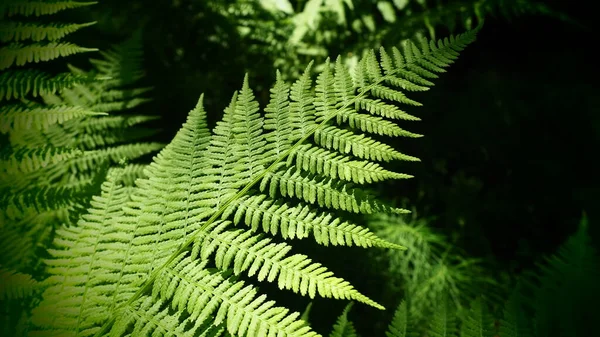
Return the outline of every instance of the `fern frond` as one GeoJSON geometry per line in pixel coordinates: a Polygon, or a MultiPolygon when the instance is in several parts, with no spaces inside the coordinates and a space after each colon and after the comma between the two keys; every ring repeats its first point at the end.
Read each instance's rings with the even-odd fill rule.
{"type": "Polygon", "coordinates": [[[53,186],[36,186],[14,192],[2,191],[4,192],[0,199],[0,207],[10,213],[17,214],[23,213],[28,209],[35,209],[38,213],[55,209],[74,206],[93,195],[94,191],[95,182],[89,182],[84,184],[53,186]]]}
{"type": "Polygon", "coordinates": [[[541,336],[558,336],[566,334],[577,336],[585,336],[593,323],[592,316],[595,300],[600,298],[600,291],[597,285],[597,281],[600,276],[600,259],[588,233],[588,221],[585,215],[581,219],[577,231],[573,234],[559,247],[557,252],[546,259],[544,263],[538,264],[538,270],[531,273],[524,278],[524,286],[533,294],[532,298],[528,301],[535,314],[535,322],[534,331],[541,336]]]}
{"type": "Polygon", "coordinates": [[[133,115],[131,116],[123,115],[121,116],[106,116],[91,118],[86,118],[82,120],[70,120],[59,125],[55,123],[47,129],[36,133],[31,133],[12,135],[11,141],[15,144],[26,146],[41,146],[48,144],[57,147],[68,147],[83,148],[89,150],[110,145],[121,143],[130,139],[135,139],[143,137],[147,133],[158,132],[155,130],[140,128],[130,128],[133,126],[158,119],[154,116],[147,116],[133,115]]]}
{"type": "Polygon", "coordinates": [[[42,147],[38,148],[18,148],[16,151],[4,153],[0,156],[0,173],[11,175],[9,174],[26,173],[33,172],[49,165],[54,165],[82,154],[82,151],[77,149],[48,147],[42,147]]]}
{"type": "Polygon", "coordinates": [[[409,313],[406,301],[401,301],[395,312],[391,323],[389,324],[388,329],[385,333],[386,337],[411,337],[415,334],[412,332],[409,320],[409,313]]]}
{"type": "Polygon", "coordinates": [[[211,324],[210,320],[203,321],[199,320],[194,320],[191,315],[184,319],[180,313],[172,313],[168,304],[160,300],[156,301],[151,296],[143,296],[135,305],[129,306],[120,312],[119,319],[111,332],[112,335],[122,335],[131,330],[130,336],[143,336],[153,334],[171,334],[189,337],[195,336],[202,337],[210,337],[231,336],[225,334],[226,330],[224,324],[217,326],[211,324]]]}
{"type": "Polygon", "coordinates": [[[28,273],[33,273],[32,270],[36,271],[40,263],[36,258],[39,253],[39,248],[47,246],[51,241],[55,223],[68,223],[67,209],[51,210],[51,211],[39,213],[34,210],[29,210],[18,216],[16,220],[14,215],[10,213],[10,209],[2,211],[0,222],[0,230],[3,234],[0,237],[0,264],[11,269],[28,273]]]}
{"type": "Polygon", "coordinates": [[[401,179],[412,178],[411,175],[392,172],[382,168],[379,164],[366,161],[361,161],[351,160],[339,154],[308,144],[306,144],[299,147],[289,155],[286,165],[290,166],[294,165],[304,171],[329,177],[333,179],[339,179],[360,184],[370,183],[392,179],[401,179]]]}
{"type": "Polygon", "coordinates": [[[382,214],[378,214],[369,218],[369,226],[373,228],[374,233],[383,239],[406,247],[406,251],[389,251],[386,257],[386,275],[388,279],[397,280],[392,284],[402,284],[402,288],[392,291],[401,291],[411,300],[409,310],[413,320],[425,323],[426,319],[435,311],[442,301],[447,301],[453,311],[462,309],[464,304],[470,302],[473,296],[480,296],[479,290],[485,285],[492,283],[480,269],[478,260],[466,258],[458,252],[451,252],[447,239],[443,236],[432,231],[427,224],[429,219],[423,218],[399,216],[382,214]]]}
{"type": "Polygon", "coordinates": [[[357,109],[363,109],[368,112],[374,115],[378,115],[384,117],[392,119],[396,119],[411,120],[415,121],[419,120],[418,118],[410,115],[401,110],[395,106],[387,104],[381,100],[377,99],[364,98],[358,97],[355,103],[357,109]]]}
{"type": "Polygon", "coordinates": [[[495,335],[494,322],[493,318],[480,298],[474,300],[471,304],[469,311],[464,318],[461,327],[461,337],[492,337],[495,335]]]}
{"type": "Polygon", "coordinates": [[[441,301],[437,305],[430,322],[428,332],[428,336],[435,337],[458,337],[458,332],[459,332],[457,319],[454,309],[449,305],[448,296],[443,296],[441,301]]]}
{"type": "Polygon", "coordinates": [[[96,150],[100,148],[106,148],[110,146],[119,145],[125,143],[138,143],[139,141],[148,139],[148,138],[157,134],[161,131],[160,129],[138,128],[133,128],[129,131],[125,128],[121,128],[119,129],[111,130],[105,133],[92,133],[75,136],[69,143],[86,150],[96,150]]]}
{"type": "Polygon", "coordinates": [[[81,2],[68,0],[60,1],[54,1],[50,2],[46,1],[8,0],[0,6],[0,19],[6,15],[7,17],[18,15],[29,16],[33,15],[37,16],[54,14],[64,10],[77,8],[96,4],[98,2],[81,2]]]}
{"type": "Polygon", "coordinates": [[[39,286],[38,282],[29,275],[10,270],[0,267],[0,301],[20,299],[30,297],[35,292],[39,286]]]}
{"type": "Polygon", "coordinates": [[[43,106],[31,107],[20,104],[7,104],[0,108],[0,133],[16,132],[26,130],[43,130],[49,128],[52,124],[62,123],[69,120],[88,116],[103,115],[107,114],[103,112],[94,112],[82,107],[65,105],[57,106],[43,106]]]}
{"type": "Polygon", "coordinates": [[[164,144],[152,142],[154,143],[139,143],[127,144],[94,150],[86,151],[80,156],[69,161],[69,165],[63,168],[64,170],[79,171],[86,171],[94,168],[104,161],[109,160],[116,163],[124,159],[129,160],[135,159],[163,148],[164,144]]]}
{"type": "Polygon", "coordinates": [[[500,323],[498,334],[503,337],[531,337],[533,336],[530,325],[526,316],[525,315],[523,299],[517,290],[513,292],[505,304],[503,310],[503,317],[500,323]]]}
{"type": "Polygon", "coordinates": [[[100,118],[92,118],[81,121],[79,125],[86,133],[108,132],[111,129],[127,129],[132,126],[159,119],[155,116],[139,115],[124,115],[122,116],[108,116],[100,118]]]}
{"type": "Polygon", "coordinates": [[[58,23],[46,24],[39,24],[27,22],[5,22],[0,24],[0,41],[5,42],[14,41],[16,42],[25,40],[40,41],[48,40],[49,41],[53,41],[61,39],[67,35],[77,31],[82,28],[93,25],[97,22],[92,22],[80,24],[62,24],[58,23]]]}
{"type": "MultiPolygon", "coordinates": [[[[374,98],[373,89],[399,101],[381,101],[382,105],[392,106],[406,101],[400,93],[381,89],[387,77],[399,75],[400,70],[418,76],[427,74],[411,65],[422,58],[443,61],[450,50],[459,51],[476,38],[474,31],[440,43],[440,48],[419,53],[413,50],[403,66],[386,75],[377,76],[373,60],[362,63],[365,76],[360,84],[348,80],[347,73],[339,76],[340,85],[335,90],[336,74],[326,73],[320,77],[314,94],[308,73],[290,87],[290,97],[285,99],[287,87],[282,81],[273,89],[268,116],[263,117],[246,77],[211,134],[208,130],[201,102],[190,114],[186,122],[173,141],[158,154],[131,191],[115,185],[116,178],[110,177],[103,187],[103,194],[95,199],[89,214],[83,216],[79,226],[61,230],[56,239],[59,249],[52,251],[51,283],[33,317],[34,329],[45,335],[69,331],[84,336],[101,336],[110,331],[116,336],[128,333],[131,326],[148,326],[148,332],[159,332],[158,327],[140,315],[127,315],[126,324],[120,321],[123,313],[139,307],[141,301],[149,301],[145,307],[159,315],[169,314],[182,319],[191,316],[202,321],[211,320],[216,327],[225,324],[230,334],[298,336],[316,336],[295,313],[276,307],[253,287],[239,281],[228,273],[248,270],[248,274],[277,281],[280,286],[301,293],[353,299],[381,308],[372,300],[354,290],[347,281],[331,276],[322,266],[303,255],[284,256],[290,247],[286,244],[277,244],[262,235],[239,229],[226,230],[230,220],[222,218],[226,211],[233,216],[242,202],[268,189],[273,196],[286,202],[290,195],[315,203],[305,209],[320,213],[319,198],[324,206],[357,212],[370,212],[378,209],[391,212],[404,210],[393,208],[346,182],[306,172],[286,161],[291,154],[310,142],[319,147],[319,135],[332,128],[346,132],[334,125],[338,110],[351,108],[359,98],[374,98]],[[217,270],[205,269],[212,260],[217,266],[217,270]],[[73,267],[77,261],[86,267],[73,267]],[[47,312],[57,306],[64,309],[47,312]],[[162,311],[169,304],[172,311],[162,311]]],[[[358,145],[382,148],[386,143],[359,143],[364,137],[348,131],[358,145]]],[[[354,160],[350,151],[332,144],[330,149],[354,160]]],[[[312,230],[322,225],[310,219],[312,230]]],[[[359,108],[354,113],[364,113],[359,108]]]]}
{"type": "Polygon", "coordinates": [[[310,315],[312,308],[313,304],[312,300],[311,302],[309,302],[302,314],[300,318],[302,320],[306,322],[306,323],[310,323],[310,315]]]}
{"type": "MultiPolygon", "coordinates": [[[[122,111],[132,109],[138,106],[152,101],[152,99],[148,98],[135,97],[133,98],[128,98],[128,93],[122,91],[118,94],[122,97],[127,98],[121,101],[111,102],[105,102],[92,105],[89,107],[95,111],[102,111],[106,112],[115,111],[122,111]]],[[[113,95],[108,99],[114,99],[115,95],[116,94],[108,92],[113,95]]],[[[148,90],[140,90],[137,92],[144,92],[148,90]]]]}
{"type": "Polygon", "coordinates": [[[327,126],[315,132],[314,136],[316,144],[326,149],[339,151],[344,154],[351,154],[357,158],[375,161],[384,161],[388,162],[394,160],[401,160],[418,161],[418,158],[403,154],[395,150],[390,146],[382,142],[378,141],[363,134],[356,134],[347,130],[341,129],[334,126],[327,126]]]}
{"type": "MultiPolygon", "coordinates": [[[[124,240],[131,235],[126,226],[107,226],[103,223],[121,214],[122,205],[128,200],[127,190],[115,184],[119,174],[118,170],[111,174],[101,186],[102,195],[92,197],[90,213],[82,216],[76,226],[65,227],[57,229],[57,239],[55,239],[55,248],[48,251],[54,259],[47,261],[48,269],[52,276],[44,281],[49,286],[44,292],[44,301],[33,312],[32,322],[43,330],[35,332],[40,335],[60,333],[66,335],[89,335],[95,333],[88,330],[95,321],[108,314],[101,304],[107,303],[106,308],[124,301],[123,295],[131,292],[130,282],[139,282],[137,278],[121,279],[123,271],[118,261],[118,249],[128,250],[128,246],[119,245],[115,240],[124,240]],[[107,290],[103,287],[95,287],[92,282],[98,282],[92,275],[112,275],[109,279],[116,281],[107,290]],[[71,257],[69,247],[80,250],[80,254],[71,257]],[[104,291],[113,291],[112,296],[100,296],[104,291]],[[90,239],[93,243],[93,249],[87,249],[90,239]],[[114,292],[117,287],[122,294],[114,292]],[[96,298],[92,301],[85,301],[90,298],[96,298]],[[108,268],[113,273],[106,273],[108,268]],[[82,270],[82,266],[89,267],[82,270]]],[[[102,283],[110,280],[106,278],[102,283]]]]}
{"type": "Polygon", "coordinates": [[[53,94],[59,91],[70,87],[76,84],[87,83],[99,79],[88,76],[71,74],[72,73],[64,73],[56,75],[52,75],[35,69],[15,70],[10,69],[0,74],[0,100],[6,100],[23,98],[30,94],[35,97],[53,94]]]}
{"type": "Polygon", "coordinates": [[[332,331],[329,335],[329,337],[359,337],[356,331],[352,322],[348,318],[348,314],[353,304],[351,301],[344,309],[342,314],[338,317],[332,331]]]}
{"type": "Polygon", "coordinates": [[[37,63],[52,60],[57,58],[85,52],[97,51],[97,48],[89,48],[81,47],[71,43],[65,42],[61,43],[55,42],[50,42],[48,43],[35,43],[26,45],[19,43],[12,43],[5,47],[0,48],[0,54],[2,58],[0,62],[0,70],[6,69],[14,65],[19,66],[34,62],[37,63]]]}
{"type": "Polygon", "coordinates": [[[111,88],[127,86],[134,83],[139,80],[144,76],[143,63],[142,30],[138,29],[126,40],[107,51],[100,51],[100,55],[102,55],[104,59],[91,59],[90,61],[101,75],[107,76],[113,79],[107,82],[107,88],[111,88]]]}

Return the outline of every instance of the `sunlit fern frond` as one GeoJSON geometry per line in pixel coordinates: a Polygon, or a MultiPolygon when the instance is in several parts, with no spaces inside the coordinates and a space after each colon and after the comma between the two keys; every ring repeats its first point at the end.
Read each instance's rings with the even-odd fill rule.
{"type": "MultiPolygon", "coordinates": [[[[335,64],[328,63],[313,87],[309,69],[290,87],[279,77],[264,117],[246,76],[240,90],[235,92],[220,121],[209,131],[201,98],[172,142],[157,155],[133,188],[129,190],[117,183],[119,171],[113,170],[102,187],[103,194],[93,199],[89,214],[83,215],[77,226],[60,228],[47,266],[51,276],[39,307],[34,310],[32,333],[37,336],[60,334],[76,336],[128,335],[132,329],[141,329],[139,334],[188,333],[193,323],[202,325],[207,321],[235,336],[317,336],[297,314],[276,305],[252,285],[255,281],[270,282],[301,295],[354,300],[378,308],[383,307],[306,255],[292,254],[293,244],[281,241],[303,235],[323,244],[375,246],[404,248],[379,239],[367,229],[350,223],[348,213],[407,212],[377,199],[362,188],[369,181],[382,181],[381,171],[364,169],[349,170],[349,181],[322,174],[333,161],[314,152],[306,153],[312,148],[324,148],[350,164],[415,158],[401,153],[354,124],[349,126],[339,115],[370,115],[357,102],[367,100],[378,102],[380,112],[404,118],[400,104],[418,105],[393,84],[397,79],[424,84],[456,59],[459,52],[475,39],[476,30],[438,42],[422,41],[419,46],[409,43],[400,50],[368,54],[353,78],[340,58],[335,64]],[[243,207],[247,210],[252,201],[256,207],[252,217],[242,215],[238,209],[243,207]],[[310,162],[323,160],[322,173],[310,171],[310,162]],[[285,213],[287,219],[271,221],[268,229],[258,224],[285,213]],[[292,153],[305,158],[300,166],[288,159],[292,153]],[[306,224],[299,230],[291,222],[306,224]],[[160,319],[152,320],[148,312],[158,315],[160,319]],[[171,317],[161,325],[163,315],[171,317]],[[269,237],[274,232],[286,235],[269,237]]],[[[390,124],[381,122],[381,127],[370,130],[390,129],[390,124]]],[[[405,178],[401,175],[388,174],[387,178],[405,178]]]]}

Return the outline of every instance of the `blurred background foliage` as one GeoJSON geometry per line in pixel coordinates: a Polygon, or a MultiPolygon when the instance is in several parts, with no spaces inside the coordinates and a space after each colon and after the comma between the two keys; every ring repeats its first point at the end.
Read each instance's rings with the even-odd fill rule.
{"type": "MultiPolygon", "coordinates": [[[[345,55],[351,64],[367,48],[396,45],[403,39],[421,36],[440,38],[473,27],[485,16],[485,24],[476,41],[428,93],[415,93],[413,98],[425,104],[416,113],[423,119],[410,130],[425,135],[422,139],[399,139],[397,146],[402,152],[422,158],[420,163],[401,163],[393,170],[415,175],[415,179],[378,186],[381,194],[418,211],[428,228],[445,237],[435,255],[445,255],[444,247],[451,246],[465,256],[458,264],[473,260],[474,265],[465,269],[480,286],[500,285],[554,251],[577,227],[583,210],[588,214],[591,235],[598,243],[600,216],[600,183],[594,161],[600,141],[600,119],[595,101],[598,88],[591,45],[594,40],[592,14],[586,2],[505,0],[315,0],[301,1],[187,0],[141,1],[104,0],[95,6],[63,14],[76,16],[78,21],[97,21],[96,25],[72,36],[71,40],[106,50],[117,41],[123,40],[143,28],[145,81],[154,88],[154,100],[144,108],[163,117],[157,125],[164,131],[155,140],[169,142],[202,92],[211,123],[215,124],[246,71],[263,108],[278,68],[288,80],[296,78],[312,58],[321,65],[327,56],[345,55]],[[483,266],[488,272],[480,274],[473,269],[483,266]]],[[[394,289],[381,288],[391,277],[377,272],[380,266],[361,250],[343,248],[321,254],[323,262],[360,289],[373,289],[368,293],[392,309],[398,302],[394,289]],[[372,277],[359,279],[356,268],[366,269],[372,277]]],[[[389,320],[374,324],[381,312],[355,305],[353,312],[357,328],[364,336],[379,335],[389,320]]],[[[345,304],[320,299],[310,315],[317,332],[332,325],[332,313],[339,313],[345,304]]],[[[301,311],[307,302],[301,298],[289,306],[301,311]]],[[[319,251],[325,248],[302,242],[301,248],[319,251]]],[[[86,60],[75,57],[69,60],[77,66],[86,60]]],[[[376,260],[387,252],[375,251],[376,260]]]]}

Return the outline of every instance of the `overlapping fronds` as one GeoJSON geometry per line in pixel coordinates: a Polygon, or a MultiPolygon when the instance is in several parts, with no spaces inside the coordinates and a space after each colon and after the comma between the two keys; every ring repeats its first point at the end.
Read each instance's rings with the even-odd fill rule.
{"type": "Polygon", "coordinates": [[[36,97],[53,94],[59,91],[79,83],[85,83],[99,79],[97,78],[69,73],[63,73],[56,75],[52,75],[36,69],[27,69],[25,70],[8,70],[0,74],[0,100],[7,100],[23,98],[30,95],[36,97]]]}
{"type": "MultiPolygon", "coordinates": [[[[140,75],[140,35],[104,55],[110,56],[110,60],[94,60],[100,70],[86,72],[73,68],[72,74],[63,74],[50,78],[44,73],[33,69],[7,72],[3,96],[8,99],[21,98],[26,95],[42,96],[46,104],[32,102],[28,104],[18,103],[4,105],[0,111],[2,117],[0,131],[9,133],[13,152],[9,158],[21,157],[17,154],[24,151],[39,157],[33,158],[39,162],[64,148],[80,150],[78,158],[72,158],[61,165],[53,165],[36,174],[28,174],[27,179],[23,177],[12,177],[11,194],[22,196],[10,198],[4,201],[16,202],[15,206],[20,209],[25,201],[42,201],[38,195],[71,195],[72,188],[62,186],[55,188],[46,183],[67,184],[78,190],[95,178],[95,171],[105,163],[117,163],[123,159],[132,160],[162,148],[162,143],[135,143],[143,138],[155,134],[156,130],[130,127],[156,118],[149,116],[131,116],[119,115],[100,117],[126,108],[134,107],[148,100],[140,96],[148,88],[122,88],[121,83],[131,84],[130,79],[138,80],[140,75]],[[39,194],[34,187],[36,181],[45,186],[39,194]],[[30,192],[19,191],[19,186],[23,187],[29,181],[30,192]],[[64,180],[68,176],[79,176],[79,180],[64,180]],[[23,195],[29,195],[24,200],[23,195]]],[[[34,207],[47,210],[49,204],[45,203],[34,207]]]]}
{"type": "Polygon", "coordinates": [[[46,24],[41,24],[34,21],[19,21],[34,15],[42,15],[51,14],[67,9],[92,4],[69,1],[35,1],[9,0],[0,5],[0,15],[11,17],[0,24],[0,38],[4,44],[0,51],[0,70],[4,70],[0,76],[0,101],[5,100],[13,104],[3,104],[3,108],[0,112],[0,121],[2,125],[2,132],[12,131],[13,127],[19,129],[23,127],[36,129],[45,128],[49,125],[85,114],[82,110],[78,112],[64,111],[73,107],[39,107],[50,111],[29,111],[28,105],[22,103],[22,99],[30,97],[38,97],[45,94],[52,94],[78,83],[83,83],[98,80],[92,77],[67,74],[52,74],[32,68],[23,68],[24,64],[31,66],[35,63],[48,61],[83,52],[97,51],[97,48],[88,48],[62,41],[63,37],[93,23],[73,24],[52,23],[46,24]]]}
{"type": "MultiPolygon", "coordinates": [[[[54,94],[79,83],[98,81],[98,77],[61,73],[57,74],[37,69],[35,63],[48,61],[78,53],[92,51],[97,49],[81,47],[63,40],[68,35],[94,23],[54,23],[50,15],[65,10],[93,4],[73,1],[41,1],[7,0],[0,3],[0,39],[3,43],[0,49],[0,103],[0,130],[3,139],[0,151],[0,215],[3,235],[0,239],[0,245],[3,249],[1,264],[19,271],[30,273],[39,272],[41,265],[35,258],[51,240],[54,227],[62,221],[69,222],[68,212],[84,206],[98,180],[97,174],[79,182],[61,183],[58,178],[45,175],[52,170],[65,165],[84,153],[75,146],[55,146],[46,142],[31,144],[15,141],[33,135],[42,136],[42,132],[60,128],[60,125],[99,114],[88,108],[64,104],[50,105],[41,103],[40,96],[54,94]],[[31,18],[40,15],[50,16],[44,23],[31,18]]],[[[11,322],[4,331],[11,335],[15,332],[11,322]]],[[[96,173],[102,172],[102,165],[98,165],[96,173]]]]}
{"type": "MultiPolygon", "coordinates": [[[[99,71],[85,72],[74,69],[69,73],[53,73],[48,70],[39,70],[36,63],[59,59],[73,54],[98,50],[94,48],[84,48],[63,40],[71,34],[95,23],[56,23],[52,14],[65,10],[93,4],[95,2],[10,0],[0,3],[0,41],[0,71],[0,131],[2,137],[0,163],[0,266],[18,274],[7,274],[2,271],[2,283],[11,288],[5,291],[9,296],[0,295],[0,304],[4,309],[0,317],[2,327],[0,334],[8,336],[24,336],[28,330],[31,308],[40,299],[26,297],[15,299],[16,294],[33,294],[25,285],[39,284],[32,280],[26,280],[25,275],[44,275],[45,266],[41,261],[59,226],[74,226],[79,215],[87,211],[91,197],[98,192],[107,172],[114,175],[114,169],[107,169],[111,164],[124,163],[163,148],[161,143],[135,143],[153,132],[142,128],[126,133],[127,128],[155,118],[147,116],[103,116],[118,110],[137,106],[148,100],[141,96],[149,89],[122,86],[133,82],[121,81],[121,77],[137,80],[144,74],[139,72],[141,47],[136,53],[109,54],[118,65],[112,67],[109,74],[99,71]],[[23,288],[14,288],[14,283],[23,279],[23,288]],[[49,15],[43,21],[31,17],[49,15]],[[100,92],[93,97],[88,94],[95,90],[100,92]]],[[[143,176],[141,165],[132,163],[123,169],[119,182],[127,185],[123,189],[128,196],[135,179],[143,176]]]]}
{"type": "MultiPolygon", "coordinates": [[[[393,83],[409,82],[424,86],[455,59],[463,48],[475,39],[476,30],[438,42],[422,41],[418,47],[411,42],[399,49],[370,54],[362,61],[354,78],[339,58],[334,68],[329,62],[313,86],[309,68],[291,87],[279,76],[264,117],[246,77],[240,90],[234,93],[221,121],[209,132],[201,98],[172,142],[157,155],[133,188],[120,186],[120,170],[111,170],[99,197],[94,197],[89,214],[83,216],[77,225],[57,230],[56,248],[50,251],[48,287],[39,306],[34,310],[32,332],[35,336],[102,336],[109,332],[112,336],[169,334],[194,334],[197,327],[208,323],[235,336],[317,336],[297,314],[276,305],[249,283],[255,278],[261,281],[276,282],[279,287],[303,295],[355,300],[378,308],[382,307],[306,255],[292,254],[292,245],[267,235],[281,233],[284,239],[313,236],[320,244],[375,246],[402,248],[378,238],[368,230],[345,220],[346,211],[368,213],[382,210],[400,214],[407,210],[393,207],[354,187],[354,182],[363,183],[406,177],[369,164],[396,159],[416,160],[393,149],[382,140],[368,135],[369,130],[338,116],[372,116],[357,102],[368,99],[378,105],[377,111],[388,116],[402,116],[400,104],[417,105],[393,83]],[[338,171],[335,175],[325,174],[335,161],[338,171]],[[329,151],[333,156],[322,156],[319,148],[329,151]],[[339,179],[339,167],[343,167],[345,180],[339,179]],[[251,281],[237,279],[244,273],[251,281]]],[[[383,117],[372,131],[395,130],[383,117]]]]}

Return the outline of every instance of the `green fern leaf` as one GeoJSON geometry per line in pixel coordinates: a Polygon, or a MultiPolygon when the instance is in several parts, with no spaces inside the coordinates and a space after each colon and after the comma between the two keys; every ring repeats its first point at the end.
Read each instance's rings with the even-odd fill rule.
{"type": "Polygon", "coordinates": [[[134,336],[145,336],[152,333],[190,337],[210,337],[229,336],[226,332],[224,325],[215,326],[208,320],[204,322],[200,320],[194,320],[192,316],[182,319],[178,313],[173,314],[167,304],[161,300],[155,301],[151,296],[143,296],[133,305],[120,312],[119,319],[115,324],[115,328],[111,331],[111,335],[119,336],[131,331],[129,335],[134,336]]]}
{"type": "Polygon", "coordinates": [[[300,318],[302,320],[308,323],[310,323],[310,315],[313,304],[312,300],[306,307],[300,318]]]}
{"type": "Polygon", "coordinates": [[[456,314],[449,302],[447,296],[444,296],[441,301],[437,305],[430,322],[428,333],[428,336],[435,337],[458,337],[458,326],[457,321],[456,314]]]}
{"type": "Polygon", "coordinates": [[[224,277],[221,273],[205,269],[203,265],[191,259],[182,256],[174,261],[175,267],[164,270],[157,278],[153,290],[153,297],[159,296],[163,300],[172,300],[172,306],[182,309],[187,308],[192,320],[204,321],[215,313],[214,325],[218,326],[222,323],[226,323],[227,329],[232,335],[259,336],[265,336],[277,334],[284,336],[303,336],[310,337],[318,335],[310,330],[302,320],[297,320],[299,313],[287,315],[288,309],[275,307],[273,301],[266,301],[266,296],[262,295],[258,296],[257,290],[251,286],[245,286],[243,281],[236,281],[232,278],[224,277]]]}
{"type": "Polygon", "coordinates": [[[45,41],[43,40],[53,41],[61,39],[67,35],[77,31],[82,28],[94,25],[96,22],[85,23],[81,24],[37,24],[25,22],[6,22],[4,23],[0,23],[0,41],[4,42],[29,40],[36,41],[45,41]]]}
{"type": "Polygon", "coordinates": [[[518,290],[515,290],[510,296],[503,309],[503,319],[501,320],[498,334],[503,337],[532,337],[533,335],[527,318],[525,315],[523,299],[520,295],[518,290]]]}
{"type": "Polygon", "coordinates": [[[20,173],[28,173],[33,172],[49,165],[54,165],[80,155],[82,152],[76,149],[66,148],[44,147],[38,148],[20,148],[16,151],[3,153],[0,157],[0,171],[4,175],[2,176],[20,173]]]}
{"type": "Polygon", "coordinates": [[[53,231],[53,227],[55,223],[68,223],[68,215],[66,209],[60,209],[41,213],[31,210],[16,218],[14,214],[10,214],[10,210],[3,210],[0,214],[0,232],[2,232],[2,236],[0,236],[0,264],[10,269],[29,272],[40,263],[37,259],[39,252],[38,247],[45,247],[51,242],[53,231]]]}
{"type": "Polygon", "coordinates": [[[395,311],[392,321],[388,327],[388,329],[385,334],[388,337],[411,337],[416,334],[412,331],[412,327],[409,321],[409,313],[406,301],[402,301],[395,311]]]}
{"type": "MultiPolygon", "coordinates": [[[[94,194],[97,182],[91,181],[83,184],[48,186],[41,185],[27,188],[17,191],[3,190],[0,199],[0,208],[5,209],[7,213],[14,217],[25,212],[29,209],[34,209],[39,213],[55,209],[74,206],[83,201],[89,199],[90,196],[94,194]]],[[[96,175],[101,177],[101,174],[96,175]]]]}
{"type": "Polygon", "coordinates": [[[494,321],[481,299],[478,298],[471,303],[471,306],[462,323],[460,337],[493,337],[495,333],[494,328],[494,321]]]}
{"type": "Polygon", "coordinates": [[[64,10],[82,7],[96,4],[98,2],[80,2],[67,0],[61,1],[54,1],[50,2],[42,1],[10,0],[3,3],[0,7],[0,18],[6,16],[10,17],[16,15],[30,16],[33,15],[37,16],[54,14],[64,10]]]}
{"type": "Polygon", "coordinates": [[[35,62],[35,63],[47,61],[62,57],[68,56],[74,54],[86,52],[97,51],[97,48],[84,48],[71,43],[63,43],[51,42],[49,43],[37,43],[26,45],[19,43],[13,43],[0,49],[0,53],[3,57],[0,61],[0,70],[6,69],[14,65],[18,66],[22,66],[28,63],[35,62]]]}
{"type": "Polygon", "coordinates": [[[94,112],[82,107],[65,105],[48,107],[44,106],[31,107],[20,104],[8,104],[0,108],[0,133],[15,132],[29,130],[41,130],[46,129],[53,124],[62,123],[69,120],[88,116],[101,115],[107,114],[103,112],[94,112]]]}
{"type": "Polygon", "coordinates": [[[329,337],[358,337],[357,333],[352,322],[348,318],[348,314],[353,304],[351,301],[344,309],[342,314],[338,317],[336,322],[331,333],[330,333],[329,337]]]}
{"type": "Polygon", "coordinates": [[[29,297],[36,291],[39,286],[38,282],[31,277],[33,276],[2,268],[0,268],[0,301],[9,300],[21,299],[29,297]]]}
{"type": "Polygon", "coordinates": [[[35,97],[53,94],[59,91],[70,87],[76,84],[84,83],[88,83],[97,79],[89,76],[77,75],[65,73],[54,76],[39,70],[31,69],[25,70],[8,70],[0,74],[0,100],[6,100],[23,98],[30,94],[35,97]]]}

